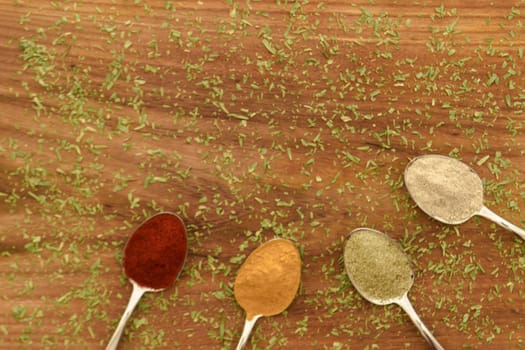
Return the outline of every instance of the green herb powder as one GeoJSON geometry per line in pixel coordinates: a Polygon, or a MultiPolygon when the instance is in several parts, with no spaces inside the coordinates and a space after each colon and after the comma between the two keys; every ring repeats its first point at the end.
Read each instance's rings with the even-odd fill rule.
{"type": "Polygon", "coordinates": [[[483,185],[477,174],[467,165],[453,158],[437,155],[428,155],[417,158],[408,165],[404,175],[405,184],[411,196],[421,209],[429,215],[445,223],[454,224],[462,223],[481,210],[483,203],[483,185]]]}
{"type": "Polygon", "coordinates": [[[344,258],[346,270],[353,284],[364,297],[370,301],[378,303],[400,297],[409,290],[413,282],[413,273],[408,259],[398,243],[382,233],[371,229],[361,229],[352,233],[346,243],[344,254],[344,258]]]}

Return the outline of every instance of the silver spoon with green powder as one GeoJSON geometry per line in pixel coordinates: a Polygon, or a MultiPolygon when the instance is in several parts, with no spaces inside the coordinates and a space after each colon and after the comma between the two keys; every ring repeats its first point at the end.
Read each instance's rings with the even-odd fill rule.
{"type": "Polygon", "coordinates": [[[464,163],[451,157],[440,155],[425,155],[414,158],[406,167],[404,174],[404,181],[409,193],[418,206],[427,214],[437,220],[447,224],[455,225],[463,223],[475,215],[484,217],[513,232],[525,240],[525,230],[504,219],[486,207],[483,202],[483,185],[481,179],[474,170],[464,163]]]}
{"type": "Polygon", "coordinates": [[[345,245],[344,254],[344,264],[350,280],[358,292],[368,301],[378,305],[397,304],[405,311],[421,333],[431,348],[439,350],[444,349],[424,324],[415,311],[408,298],[408,293],[414,282],[414,274],[408,258],[398,243],[382,232],[368,228],[358,228],[350,233],[345,245]]]}

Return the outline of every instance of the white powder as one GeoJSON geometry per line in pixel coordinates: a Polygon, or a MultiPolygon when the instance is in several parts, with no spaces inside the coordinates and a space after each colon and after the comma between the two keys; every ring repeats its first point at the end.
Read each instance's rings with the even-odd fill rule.
{"type": "Polygon", "coordinates": [[[467,220],[473,215],[478,213],[483,205],[483,186],[480,178],[468,165],[449,157],[437,155],[425,155],[417,158],[408,164],[404,177],[405,184],[411,196],[422,210],[436,219],[449,224],[458,224],[467,220]]]}

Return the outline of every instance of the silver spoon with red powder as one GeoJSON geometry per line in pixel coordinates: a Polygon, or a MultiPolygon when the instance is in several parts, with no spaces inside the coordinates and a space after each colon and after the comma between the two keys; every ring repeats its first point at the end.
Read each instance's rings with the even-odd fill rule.
{"type": "Polygon", "coordinates": [[[181,219],[173,213],[163,212],[151,217],[139,226],[129,239],[124,250],[124,270],[133,287],[131,297],[116,329],[105,350],[112,350],[116,349],[126,324],[134,309],[145,292],[159,292],[169,287],[174,283],[182,269],[187,255],[187,239],[185,227],[181,219]]]}

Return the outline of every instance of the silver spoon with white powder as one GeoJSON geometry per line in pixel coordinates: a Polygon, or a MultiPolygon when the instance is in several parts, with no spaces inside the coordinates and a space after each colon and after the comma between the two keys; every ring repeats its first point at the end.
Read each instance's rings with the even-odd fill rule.
{"type": "Polygon", "coordinates": [[[474,170],[464,163],[451,157],[440,155],[425,155],[414,158],[407,166],[404,173],[404,181],[409,193],[418,206],[427,214],[437,220],[447,224],[455,225],[463,223],[475,215],[484,217],[513,232],[525,240],[525,230],[511,223],[498,215],[485,206],[483,202],[483,185],[481,179],[474,170]]]}

